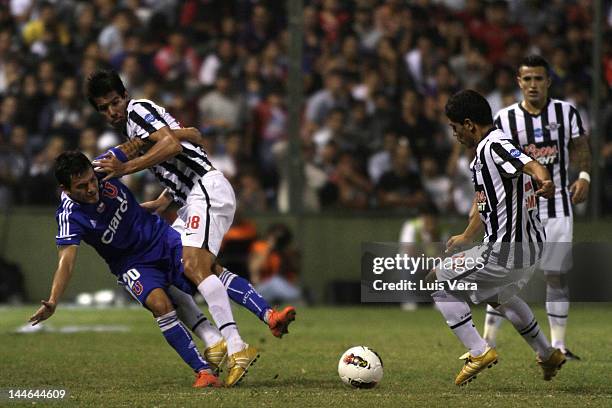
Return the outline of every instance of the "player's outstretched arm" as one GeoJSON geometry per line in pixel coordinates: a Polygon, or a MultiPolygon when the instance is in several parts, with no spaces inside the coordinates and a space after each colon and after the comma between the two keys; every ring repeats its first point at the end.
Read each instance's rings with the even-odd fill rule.
{"type": "Polygon", "coordinates": [[[533,160],[523,166],[522,172],[533,178],[538,186],[538,190],[536,190],[535,194],[546,198],[550,198],[554,196],[555,190],[555,185],[551,179],[550,174],[547,169],[538,162],[533,160]]]}
{"type": "Polygon", "coordinates": [[[121,162],[113,154],[95,162],[94,165],[98,168],[96,171],[107,173],[103,180],[107,180],[111,178],[133,173],[148,168],[165,161],[173,157],[182,152],[182,147],[179,140],[167,125],[150,134],[147,139],[153,142],[149,150],[144,154],[126,162],[121,162]]]}
{"type": "Polygon", "coordinates": [[[457,235],[453,236],[448,240],[447,245],[447,252],[450,251],[456,247],[466,244],[472,241],[475,236],[481,232],[482,228],[482,222],[478,213],[476,202],[475,199],[469,213],[469,220],[468,225],[462,234],[457,235]]]}
{"type": "Polygon", "coordinates": [[[579,177],[570,187],[570,191],[572,194],[572,203],[577,204],[586,200],[588,196],[590,184],[591,158],[591,153],[588,138],[585,134],[571,140],[569,146],[571,161],[575,168],[580,172],[579,177]]]}
{"type": "Polygon", "coordinates": [[[63,294],[71,278],[74,268],[78,249],[78,245],[58,246],[58,266],[54,276],[50,295],[48,300],[41,300],[42,306],[30,317],[29,322],[35,325],[51,317],[55,311],[57,303],[63,294]]]}

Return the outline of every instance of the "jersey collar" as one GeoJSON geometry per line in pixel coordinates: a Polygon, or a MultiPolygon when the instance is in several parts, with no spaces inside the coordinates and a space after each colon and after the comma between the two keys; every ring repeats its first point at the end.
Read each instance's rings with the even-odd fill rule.
{"type": "Polygon", "coordinates": [[[545,109],[547,109],[548,106],[552,98],[548,97],[545,104],[542,108],[538,114],[533,114],[528,111],[523,107],[522,103],[524,100],[518,103],[519,108],[523,111],[524,114],[532,117],[536,117],[540,116],[545,109]]]}

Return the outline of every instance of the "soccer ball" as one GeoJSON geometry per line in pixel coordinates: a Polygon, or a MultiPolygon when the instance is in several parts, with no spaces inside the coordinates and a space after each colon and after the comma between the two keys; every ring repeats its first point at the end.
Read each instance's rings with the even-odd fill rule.
{"type": "Polygon", "coordinates": [[[372,388],[381,381],[383,374],[383,362],[379,355],[374,351],[367,347],[361,346],[357,346],[349,349],[341,356],[338,366],[338,372],[340,377],[344,383],[357,388],[372,388]]]}

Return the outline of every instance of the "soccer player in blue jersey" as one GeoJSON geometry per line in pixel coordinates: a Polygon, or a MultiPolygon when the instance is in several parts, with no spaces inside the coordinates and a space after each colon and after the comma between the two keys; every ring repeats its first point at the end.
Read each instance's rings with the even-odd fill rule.
{"type": "MultiPolygon", "coordinates": [[[[55,175],[62,189],[62,201],[56,213],[59,231],[56,240],[59,250],[59,261],[49,298],[29,320],[35,324],[48,318],[54,313],[56,306],[70,279],[74,268],[78,246],[82,240],[91,245],[107,262],[112,273],[116,275],[134,297],[153,313],[166,340],[198,375],[194,387],[216,386],[221,384],[214,373],[227,353],[225,342],[218,330],[205,319],[191,297],[196,291],[194,284],[184,277],[181,261],[181,236],[166,224],[156,215],[151,214],[141,207],[126,186],[116,179],[100,181],[102,177],[95,174],[89,160],[80,152],[65,152],[56,159],[55,175]],[[206,344],[205,360],[200,355],[184,325],[177,317],[177,311],[181,317],[206,344]]],[[[222,276],[234,300],[250,310],[267,323],[274,334],[286,332],[289,322],[279,317],[282,313],[276,312],[257,294],[246,280],[236,276],[229,280],[226,274],[222,276]]],[[[113,154],[123,155],[118,149],[114,149],[113,154]]]]}

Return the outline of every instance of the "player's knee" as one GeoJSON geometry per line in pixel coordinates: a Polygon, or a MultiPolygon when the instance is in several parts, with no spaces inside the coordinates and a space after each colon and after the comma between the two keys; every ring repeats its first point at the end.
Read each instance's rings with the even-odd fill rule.
{"type": "Polygon", "coordinates": [[[147,297],[146,304],[147,308],[151,311],[154,317],[159,317],[164,315],[173,311],[174,309],[173,305],[171,301],[162,289],[156,289],[147,297]]]}

